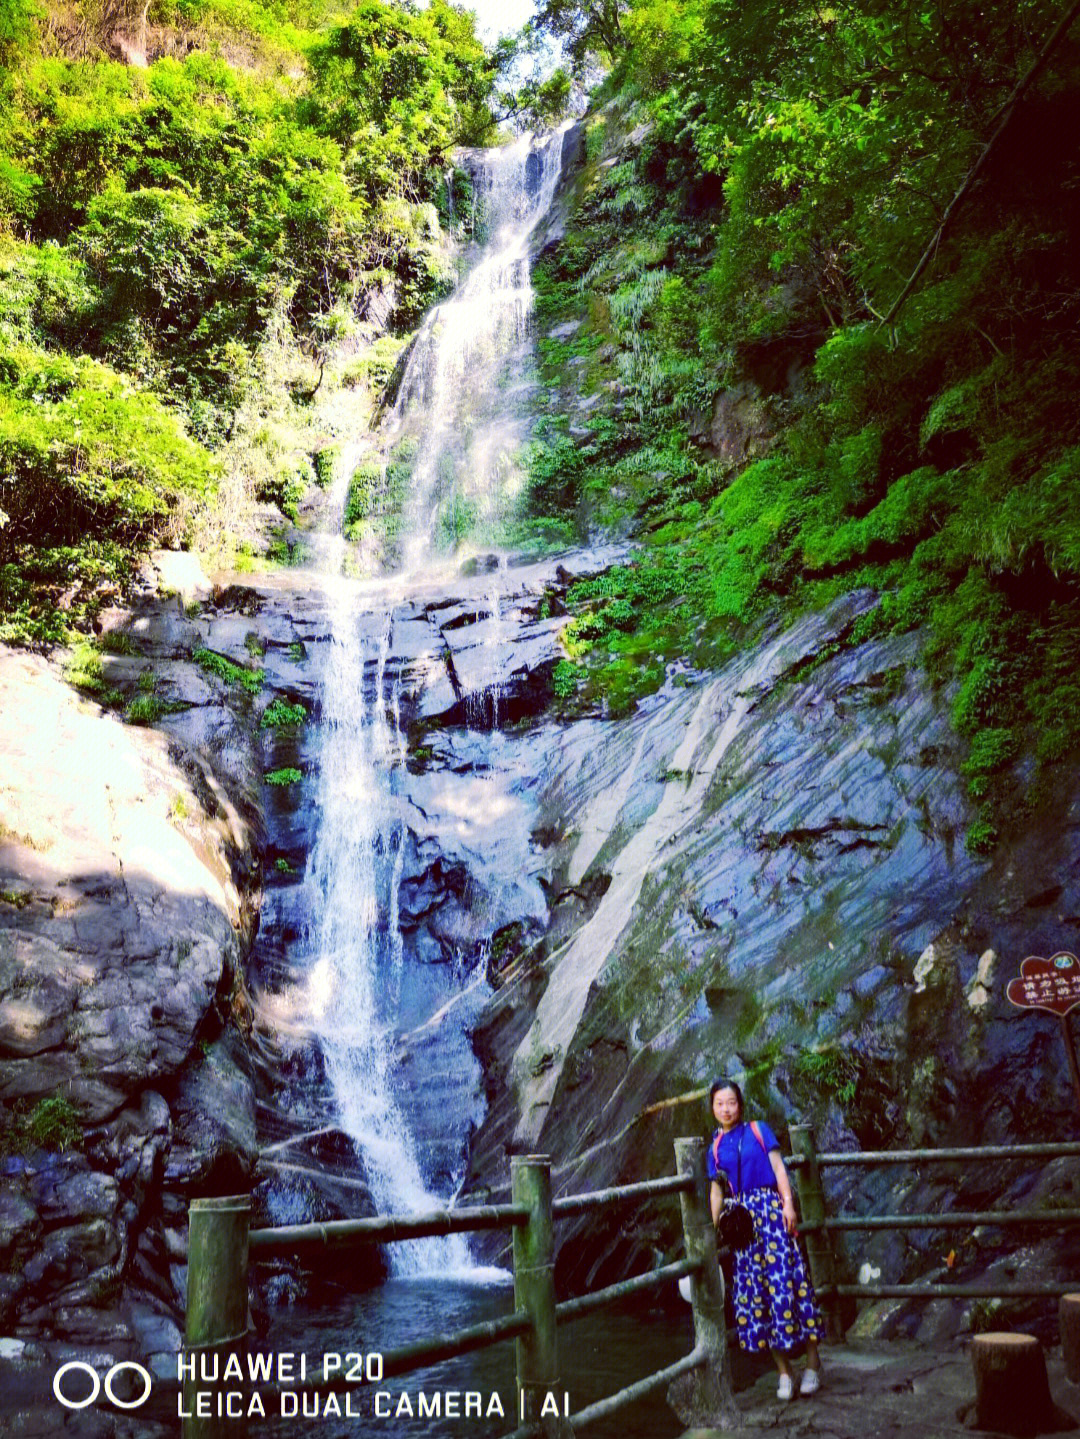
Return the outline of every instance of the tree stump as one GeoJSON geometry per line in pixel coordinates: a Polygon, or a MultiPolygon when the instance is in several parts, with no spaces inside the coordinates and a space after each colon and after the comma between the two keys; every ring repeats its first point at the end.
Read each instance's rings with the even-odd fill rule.
{"type": "Polygon", "coordinates": [[[976,1388],[975,1419],[976,1427],[1029,1439],[1037,1434],[1058,1431],[1060,1417],[1050,1395],[1044,1356],[1039,1340],[1027,1334],[996,1332],[976,1335],[971,1350],[976,1388]]]}
{"type": "Polygon", "coordinates": [[[1066,1376],[1071,1383],[1080,1383],[1080,1293],[1062,1295],[1059,1302],[1059,1326],[1066,1376]]]}

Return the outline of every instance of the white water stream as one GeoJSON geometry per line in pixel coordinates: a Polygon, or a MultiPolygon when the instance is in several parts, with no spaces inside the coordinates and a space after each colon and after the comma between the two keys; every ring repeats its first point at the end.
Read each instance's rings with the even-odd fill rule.
{"type": "MultiPolygon", "coordinates": [[[[400,707],[401,664],[393,656],[393,612],[431,572],[437,552],[452,551],[463,517],[490,533],[512,498],[515,452],[527,435],[515,393],[524,382],[531,305],[529,234],[550,205],[560,172],[561,134],[538,148],[527,139],[470,157],[488,239],[454,294],[431,313],[413,347],[391,423],[394,433],[411,436],[415,456],[400,538],[401,570],[371,586],[341,576],[347,545],[338,532],[322,549],[332,610],[332,635],[322,689],[321,765],[317,791],[318,823],[307,875],[310,928],[309,1011],[320,1041],[339,1121],[362,1153],[379,1212],[417,1212],[442,1206],[448,1196],[431,1193],[395,1084],[395,1048],[404,951],[399,924],[399,890],[408,835],[403,790],[405,746],[400,707]]],[[[463,1236],[389,1246],[395,1273],[477,1274],[463,1236]]],[[[490,574],[487,631],[497,641],[505,566],[490,574]]],[[[339,531],[349,482],[348,465],[332,495],[339,531]]],[[[493,667],[490,687],[480,706],[497,725],[499,697],[493,667]]],[[[476,1064],[463,1031],[460,1046],[462,1063],[476,1064]]]]}

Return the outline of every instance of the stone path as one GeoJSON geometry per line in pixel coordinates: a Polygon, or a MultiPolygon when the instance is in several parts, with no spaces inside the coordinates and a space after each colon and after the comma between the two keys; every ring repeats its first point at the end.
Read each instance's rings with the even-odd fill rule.
{"type": "MultiPolygon", "coordinates": [[[[957,1415],[974,1400],[974,1384],[967,1343],[937,1351],[910,1341],[885,1341],[833,1346],[823,1350],[823,1386],[815,1397],[782,1404],[775,1398],[775,1375],[767,1374],[736,1396],[744,1422],[737,1430],[695,1429],[685,1432],[683,1439],[740,1439],[750,1435],[812,1436],[816,1439],[943,1439],[975,1433],[957,1415]]],[[[1047,1364],[1051,1393],[1057,1405],[1075,1418],[1080,1415],[1080,1388],[1065,1380],[1060,1349],[1047,1352],[1047,1364]]]]}

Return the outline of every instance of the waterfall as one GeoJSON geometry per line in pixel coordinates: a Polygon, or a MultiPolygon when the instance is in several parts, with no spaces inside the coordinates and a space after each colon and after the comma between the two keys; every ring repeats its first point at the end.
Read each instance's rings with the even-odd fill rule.
{"type": "Polygon", "coordinates": [[[550,206],[559,177],[562,136],[560,131],[538,150],[527,137],[497,150],[471,153],[468,160],[474,176],[474,216],[489,238],[456,292],[430,314],[410,354],[392,420],[394,433],[414,438],[416,445],[403,529],[404,572],[415,572],[437,550],[451,548],[466,530],[493,533],[516,493],[514,455],[527,437],[527,417],[515,401],[528,384],[526,368],[530,353],[528,319],[533,297],[530,279],[529,241],[532,230],[550,206]]]}
{"type": "MultiPolygon", "coordinates": [[[[408,832],[404,785],[405,740],[401,714],[401,661],[394,656],[394,614],[441,551],[452,554],[466,528],[477,525],[490,536],[512,499],[515,453],[528,435],[519,396],[529,383],[530,233],[550,205],[559,176],[562,133],[538,147],[527,138],[493,151],[469,153],[476,217],[487,236],[454,294],[431,311],[413,347],[389,426],[392,439],[409,436],[414,463],[402,510],[396,573],[374,586],[341,575],[348,547],[340,533],[351,473],[363,456],[352,453],[331,494],[337,534],[321,550],[331,604],[331,636],[323,686],[317,833],[307,871],[309,934],[308,1003],[340,1124],[362,1152],[378,1211],[415,1212],[440,1206],[448,1198],[431,1193],[394,1084],[404,950],[399,924],[399,892],[408,832]]],[[[389,1255],[396,1274],[471,1272],[466,1239],[457,1236],[392,1245],[389,1255]]],[[[492,634],[497,637],[505,562],[491,573],[486,602],[492,634]]],[[[499,723],[498,680],[493,671],[486,696],[472,697],[484,725],[499,723]]]]}

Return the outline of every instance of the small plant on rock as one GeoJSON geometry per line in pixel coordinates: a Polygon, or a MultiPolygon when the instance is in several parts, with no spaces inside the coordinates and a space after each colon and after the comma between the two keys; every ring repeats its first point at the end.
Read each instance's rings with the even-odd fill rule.
{"type": "Polygon", "coordinates": [[[284,767],[267,772],[264,777],[267,783],[273,786],[282,787],[301,782],[303,778],[302,771],[294,767],[284,767]]]}
{"type": "Polygon", "coordinates": [[[124,718],[128,723],[140,726],[148,726],[157,722],[166,711],[166,707],[160,699],[154,694],[140,694],[129,702],[124,713],[124,718]]]}
{"type": "Polygon", "coordinates": [[[37,1147],[62,1151],[80,1147],[83,1139],[83,1131],[75,1107],[66,1097],[57,1095],[39,1101],[24,1119],[21,1128],[26,1142],[37,1147]]]}
{"type": "Polygon", "coordinates": [[[859,1075],[857,1062],[846,1053],[838,1049],[830,1048],[819,1050],[806,1050],[797,1055],[795,1063],[797,1069],[818,1087],[836,1098],[842,1106],[855,1100],[859,1075]]]}
{"type": "Polygon", "coordinates": [[[258,692],[263,682],[263,669],[247,669],[232,662],[227,657],[209,649],[200,647],[193,652],[192,658],[206,672],[214,675],[230,686],[238,686],[253,694],[258,692]]]}
{"type": "Polygon", "coordinates": [[[260,729],[273,729],[278,730],[296,727],[304,724],[307,718],[307,711],[303,703],[290,704],[280,699],[274,699],[263,712],[259,724],[260,729]]]}

